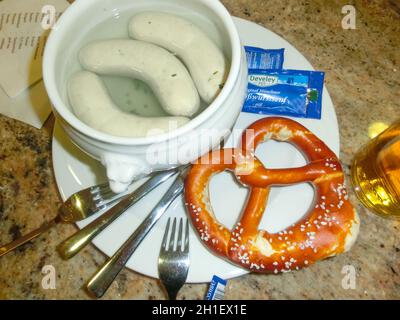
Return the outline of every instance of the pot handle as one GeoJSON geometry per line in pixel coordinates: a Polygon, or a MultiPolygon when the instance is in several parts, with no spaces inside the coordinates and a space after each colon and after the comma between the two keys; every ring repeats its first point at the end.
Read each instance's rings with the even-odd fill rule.
{"type": "Polygon", "coordinates": [[[111,190],[116,193],[120,193],[126,191],[129,186],[132,182],[134,180],[151,173],[151,168],[146,162],[139,158],[133,156],[129,156],[113,153],[104,153],[101,157],[101,162],[106,169],[108,179],[111,190]]]}

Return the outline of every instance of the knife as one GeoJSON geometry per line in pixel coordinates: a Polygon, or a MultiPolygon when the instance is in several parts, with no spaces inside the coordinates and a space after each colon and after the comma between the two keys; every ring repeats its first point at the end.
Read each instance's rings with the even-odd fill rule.
{"type": "Polygon", "coordinates": [[[149,232],[152,228],[178,196],[181,195],[184,189],[184,177],[187,167],[183,167],[175,178],[174,182],[151,212],[134,232],[117,251],[94,275],[87,284],[87,289],[90,294],[97,298],[102,297],[116,277],[126,264],[129,259],[149,232]]]}
{"type": "Polygon", "coordinates": [[[67,259],[71,258],[84,248],[90,241],[100,233],[128,209],[157,187],[166,181],[178,172],[177,170],[170,170],[155,174],[138,188],[126,196],[117,204],[86,226],[62,242],[57,249],[62,258],[67,259]]]}

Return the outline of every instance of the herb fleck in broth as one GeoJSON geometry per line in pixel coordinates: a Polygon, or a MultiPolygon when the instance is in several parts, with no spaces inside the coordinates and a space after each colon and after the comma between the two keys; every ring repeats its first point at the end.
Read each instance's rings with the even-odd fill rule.
{"type": "Polygon", "coordinates": [[[101,76],[110,94],[113,101],[124,111],[133,113],[142,116],[150,117],[159,116],[168,116],[168,114],[164,111],[155,95],[147,84],[139,80],[122,77],[110,76],[101,76]]]}

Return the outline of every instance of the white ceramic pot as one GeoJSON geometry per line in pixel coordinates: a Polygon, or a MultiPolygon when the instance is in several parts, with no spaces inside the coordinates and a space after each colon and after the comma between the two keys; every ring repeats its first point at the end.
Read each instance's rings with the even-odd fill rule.
{"type": "Polygon", "coordinates": [[[55,115],[62,127],[74,143],[91,156],[101,161],[106,168],[111,187],[116,193],[125,190],[132,180],[151,171],[165,169],[193,161],[203,154],[216,147],[228,134],[239,114],[247,91],[247,67],[245,53],[241,45],[237,30],[229,13],[219,1],[212,0],[76,0],[61,17],[51,33],[46,46],[43,63],[43,76],[46,89],[52,103],[55,115]],[[71,110],[66,94],[66,84],[71,54],[76,54],[75,43],[100,22],[115,17],[126,10],[133,13],[146,10],[157,10],[177,12],[189,10],[207,21],[217,29],[223,49],[231,62],[231,66],[228,78],[223,89],[216,99],[206,109],[187,124],[166,134],[140,138],[125,138],[108,135],[88,126],[77,118],[71,110]]]}

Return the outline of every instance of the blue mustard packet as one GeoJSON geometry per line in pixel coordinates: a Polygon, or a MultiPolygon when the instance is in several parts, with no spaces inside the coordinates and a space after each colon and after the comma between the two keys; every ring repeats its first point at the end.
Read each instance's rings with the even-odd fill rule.
{"type": "Polygon", "coordinates": [[[247,59],[248,67],[250,69],[279,69],[279,70],[283,68],[284,58],[284,49],[266,49],[255,47],[249,46],[245,46],[246,55],[247,59]]]}
{"type": "Polygon", "coordinates": [[[321,119],[321,113],[322,97],[324,81],[324,72],[317,71],[295,70],[279,70],[249,69],[247,98],[241,111],[245,112],[261,114],[284,115],[294,117],[321,119]]]}
{"type": "Polygon", "coordinates": [[[227,281],[215,275],[214,275],[211,281],[208,292],[207,292],[205,300],[223,300],[223,299],[225,292],[225,288],[227,284],[227,281]]]}

